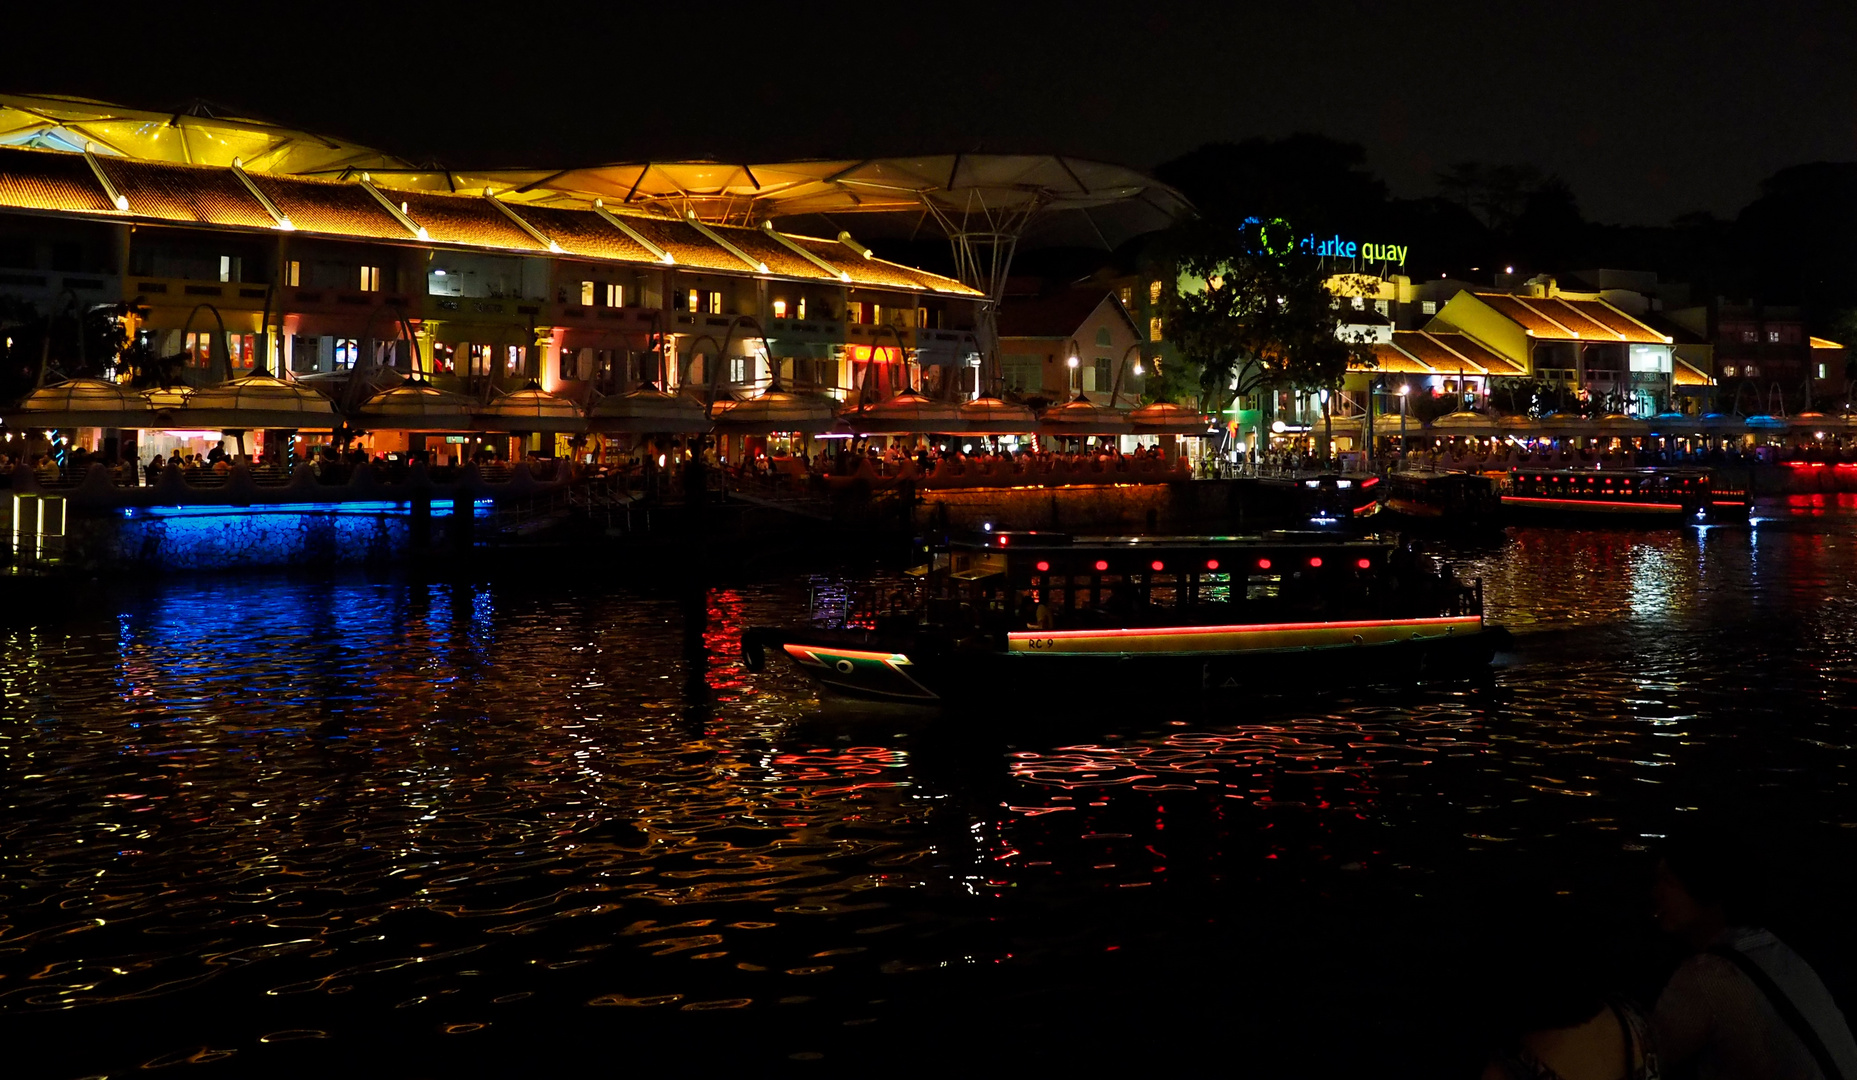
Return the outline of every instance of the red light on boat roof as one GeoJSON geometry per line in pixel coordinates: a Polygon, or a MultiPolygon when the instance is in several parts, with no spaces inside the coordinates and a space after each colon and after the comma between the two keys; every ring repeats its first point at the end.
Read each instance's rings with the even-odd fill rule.
{"type": "Polygon", "coordinates": [[[1151,569],[1156,572],[1164,570],[1164,565],[1162,561],[1156,560],[1151,563],[1151,569]]]}
{"type": "Polygon", "coordinates": [[[1110,567],[1106,560],[1097,560],[1094,565],[1096,570],[1100,572],[1105,571],[1110,567]]]}
{"type": "Polygon", "coordinates": [[[998,538],[999,546],[1007,546],[1009,542],[1009,537],[1001,534],[998,538]]]}
{"type": "Polygon", "coordinates": [[[1367,558],[1362,558],[1357,561],[1357,567],[1361,569],[1369,569],[1371,566],[1371,560],[1367,558]]]}
{"type": "Polygon", "coordinates": [[[1323,564],[1323,560],[1318,556],[1309,558],[1309,565],[1313,568],[1320,568],[1323,564]]]}
{"type": "Polygon", "coordinates": [[[1272,567],[1272,563],[1270,559],[1266,558],[1260,558],[1257,563],[1257,564],[1260,569],[1268,570],[1272,567]]]}
{"type": "Polygon", "coordinates": [[[1047,572],[1050,568],[1050,564],[1046,561],[1040,561],[1036,563],[1036,569],[1040,572],[1047,572]]]}
{"type": "Polygon", "coordinates": [[[1206,568],[1209,570],[1216,570],[1219,568],[1220,564],[1217,559],[1209,559],[1206,563],[1206,568]]]}

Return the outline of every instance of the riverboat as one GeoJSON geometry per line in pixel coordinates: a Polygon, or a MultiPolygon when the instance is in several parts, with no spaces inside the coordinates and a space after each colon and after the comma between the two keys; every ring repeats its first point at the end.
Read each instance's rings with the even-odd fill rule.
{"type": "Polygon", "coordinates": [[[1391,472],[1380,487],[1379,498],[1384,512],[1405,524],[1478,525],[1494,523],[1501,516],[1502,502],[1496,481],[1483,474],[1456,470],[1411,469],[1391,472]]]}
{"type": "Polygon", "coordinates": [[[1709,469],[1679,468],[1587,469],[1536,469],[1512,468],[1501,500],[1506,517],[1518,521],[1554,524],[1638,524],[1669,525],[1746,522],[1751,498],[1745,485],[1725,484],[1709,469]]]}
{"type": "Polygon", "coordinates": [[[928,548],[926,561],[889,586],[868,587],[814,608],[812,623],[803,627],[755,627],[743,632],[744,662],[757,671],[771,654],[783,656],[834,696],[929,705],[1016,697],[1087,702],[1166,694],[1302,692],[1341,684],[1462,675],[1485,669],[1505,634],[1483,622],[1481,580],[1467,586],[1444,569],[1388,542],[1290,531],[1247,537],[1082,537],[1042,532],[1000,532],[928,548]]]}

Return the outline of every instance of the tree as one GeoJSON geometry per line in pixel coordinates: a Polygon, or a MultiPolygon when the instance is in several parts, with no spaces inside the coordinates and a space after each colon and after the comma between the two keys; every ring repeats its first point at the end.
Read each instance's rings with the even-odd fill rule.
{"type": "Polygon", "coordinates": [[[1284,221],[1252,221],[1235,228],[1209,221],[1192,222],[1176,230],[1167,246],[1172,274],[1164,274],[1161,307],[1164,332],[1188,363],[1197,366],[1203,408],[1219,416],[1227,400],[1269,387],[1307,391],[1338,389],[1351,363],[1372,367],[1373,353],[1364,335],[1346,330],[1337,295],[1364,289],[1368,280],[1349,277],[1330,279],[1318,258],[1299,251],[1294,232],[1284,221]]]}

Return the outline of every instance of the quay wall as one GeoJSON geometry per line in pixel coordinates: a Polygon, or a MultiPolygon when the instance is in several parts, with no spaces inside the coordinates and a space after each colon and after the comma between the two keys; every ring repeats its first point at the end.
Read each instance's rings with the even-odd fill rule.
{"type": "Polygon", "coordinates": [[[404,507],[365,510],[324,505],[314,506],[268,507],[257,513],[250,508],[172,516],[71,517],[63,543],[62,561],[68,566],[92,569],[207,570],[382,563],[404,558],[414,550],[412,517],[404,507]]]}
{"type": "Polygon", "coordinates": [[[921,491],[914,524],[921,529],[979,530],[990,524],[996,530],[1037,530],[1136,533],[1215,533],[1278,525],[1277,514],[1260,511],[1251,483],[1241,480],[1198,480],[1167,484],[1087,485],[1044,488],[975,488],[921,491]]]}

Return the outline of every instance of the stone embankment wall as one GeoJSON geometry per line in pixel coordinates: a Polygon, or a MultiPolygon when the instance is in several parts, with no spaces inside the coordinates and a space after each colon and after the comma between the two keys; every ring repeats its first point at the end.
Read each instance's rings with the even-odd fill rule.
{"type": "Polygon", "coordinates": [[[1081,532],[1188,534],[1230,532],[1247,528],[1276,527],[1278,521],[1247,521],[1254,516],[1244,481],[1198,480],[1169,484],[1089,485],[1055,488],[978,488],[921,491],[915,514],[918,528],[978,531],[989,525],[996,530],[1043,530],[1081,532]]]}

